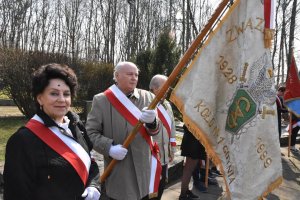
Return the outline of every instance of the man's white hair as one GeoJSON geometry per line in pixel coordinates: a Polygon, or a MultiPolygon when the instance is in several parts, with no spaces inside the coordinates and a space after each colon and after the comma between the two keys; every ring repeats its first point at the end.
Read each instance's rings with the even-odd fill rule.
{"type": "Polygon", "coordinates": [[[120,68],[121,70],[124,66],[129,65],[135,66],[138,70],[138,72],[140,71],[138,67],[133,63],[132,62],[122,61],[123,62],[119,62],[114,68],[113,77],[113,79],[116,83],[116,73],[120,71],[120,68]]]}
{"type": "Polygon", "coordinates": [[[160,87],[162,83],[162,80],[167,80],[168,77],[164,75],[158,74],[154,76],[153,77],[150,82],[149,85],[149,89],[152,90],[160,87]]]}

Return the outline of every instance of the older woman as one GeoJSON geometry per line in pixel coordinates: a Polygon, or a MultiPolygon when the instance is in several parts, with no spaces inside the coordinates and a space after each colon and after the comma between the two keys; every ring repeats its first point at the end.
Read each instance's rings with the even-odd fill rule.
{"type": "Polygon", "coordinates": [[[6,149],[4,173],[4,199],[11,200],[72,200],[77,199],[94,200],[98,200],[100,196],[98,178],[99,180],[99,172],[97,164],[91,158],[90,153],[92,145],[87,136],[84,126],[77,115],[70,111],[71,99],[76,93],[77,83],[77,79],[72,69],[65,65],[55,64],[49,64],[41,67],[33,73],[32,85],[32,89],[37,105],[37,112],[28,122],[25,126],[20,128],[16,133],[12,135],[7,144],[6,149]]]}

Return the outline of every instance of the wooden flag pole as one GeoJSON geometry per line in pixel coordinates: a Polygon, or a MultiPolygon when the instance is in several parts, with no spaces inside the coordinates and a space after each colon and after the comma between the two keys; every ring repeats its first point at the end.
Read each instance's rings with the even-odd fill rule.
{"type": "Polygon", "coordinates": [[[208,188],[208,179],[209,167],[210,163],[208,153],[206,157],[205,170],[205,187],[208,188]]]}
{"type": "Polygon", "coordinates": [[[288,157],[290,157],[290,152],[291,142],[292,128],[293,130],[292,123],[292,114],[293,113],[289,112],[289,129],[288,144],[288,157]]]}
{"type": "MultiPolygon", "coordinates": [[[[230,0],[223,0],[219,5],[210,19],[200,33],[187,50],[174,69],[167,80],[158,93],[154,99],[153,99],[148,108],[151,109],[155,109],[156,106],[169,88],[174,82],[179,74],[188,62],[193,54],[198,49],[199,45],[207,34],[208,34],[210,30],[224,9],[228,4],[230,0]]],[[[129,144],[132,142],[142,125],[142,121],[139,121],[123,143],[123,148],[128,148],[129,144]]],[[[113,159],[105,169],[103,173],[100,178],[100,182],[103,183],[111,172],[113,168],[116,164],[117,160],[113,159]]]]}

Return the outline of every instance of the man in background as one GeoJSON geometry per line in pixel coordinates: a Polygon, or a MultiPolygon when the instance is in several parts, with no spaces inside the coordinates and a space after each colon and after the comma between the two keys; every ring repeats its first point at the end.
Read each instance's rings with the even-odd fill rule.
{"type": "MultiPolygon", "coordinates": [[[[160,183],[159,188],[158,195],[155,199],[161,199],[165,186],[168,180],[168,164],[174,160],[174,154],[176,150],[176,141],[175,137],[176,131],[174,118],[172,109],[170,103],[163,98],[159,104],[157,109],[159,118],[162,123],[159,130],[159,134],[153,137],[153,139],[158,145],[160,150],[159,153],[162,166],[162,171],[160,183]]],[[[159,91],[167,80],[167,77],[163,75],[157,74],[151,80],[149,85],[150,91],[157,95],[159,91]]]]}
{"type": "Polygon", "coordinates": [[[283,104],[283,96],[285,91],[285,87],[282,86],[278,88],[276,98],[277,113],[278,121],[278,128],[279,136],[279,140],[280,142],[281,134],[281,125],[282,127],[281,120],[281,116],[283,112],[286,112],[286,110],[283,104]]]}

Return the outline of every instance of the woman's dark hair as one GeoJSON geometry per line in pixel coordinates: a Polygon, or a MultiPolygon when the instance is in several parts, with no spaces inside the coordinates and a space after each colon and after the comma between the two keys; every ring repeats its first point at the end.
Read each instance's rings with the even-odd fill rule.
{"type": "Polygon", "coordinates": [[[32,92],[35,99],[36,99],[37,95],[42,93],[44,90],[49,84],[50,80],[55,79],[61,79],[69,86],[72,98],[76,96],[77,84],[77,79],[76,75],[72,69],[66,65],[61,64],[51,63],[52,64],[47,64],[42,66],[35,71],[32,75],[32,92]]]}

